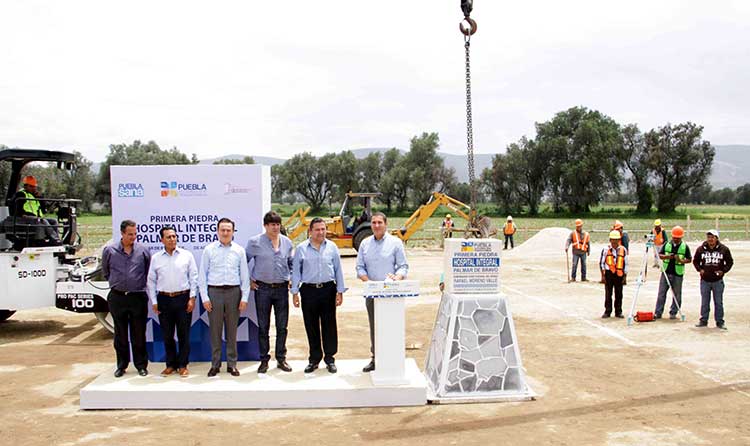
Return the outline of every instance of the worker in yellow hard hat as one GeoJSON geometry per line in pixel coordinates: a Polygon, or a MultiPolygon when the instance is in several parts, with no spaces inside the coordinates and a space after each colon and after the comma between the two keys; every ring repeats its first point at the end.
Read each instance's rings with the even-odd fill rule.
{"type": "Polygon", "coordinates": [[[662,223],[660,219],[656,219],[653,223],[654,227],[653,226],[652,232],[654,248],[654,267],[659,267],[660,260],[659,255],[661,251],[663,246],[668,242],[668,236],[666,231],[662,227],[662,223]]]}
{"type": "Polygon", "coordinates": [[[572,256],[573,260],[572,265],[572,269],[568,280],[575,283],[578,264],[581,264],[581,282],[587,282],[586,256],[590,254],[590,237],[589,233],[583,230],[583,220],[577,219],[575,222],[575,229],[570,234],[565,244],[566,260],[568,249],[572,244],[572,256]]]}
{"type": "Polygon", "coordinates": [[[32,232],[36,232],[39,238],[44,239],[47,244],[55,245],[60,244],[60,237],[57,230],[57,220],[53,218],[45,218],[45,206],[38,188],[38,184],[37,179],[33,176],[29,175],[22,178],[22,187],[14,196],[14,210],[16,218],[21,224],[37,230],[32,232]]]}
{"type": "Polygon", "coordinates": [[[605,286],[605,310],[601,317],[606,318],[610,318],[613,308],[613,293],[614,295],[614,307],[615,317],[619,318],[623,318],[622,304],[623,298],[623,284],[627,275],[628,259],[628,252],[621,243],[622,234],[618,231],[613,229],[609,234],[610,243],[602,250],[599,263],[601,274],[601,281],[605,286]]]}
{"type": "Polygon", "coordinates": [[[452,236],[452,231],[454,223],[453,223],[452,219],[451,214],[446,214],[445,218],[442,223],[441,225],[442,233],[444,238],[451,238],[452,236]]]}
{"type": "Polygon", "coordinates": [[[671,229],[672,240],[664,245],[659,252],[659,257],[663,262],[661,268],[662,273],[660,279],[654,316],[656,319],[660,319],[665,308],[666,298],[668,289],[671,288],[673,292],[673,297],[669,315],[669,319],[676,319],[682,304],[681,298],[683,279],[685,271],[685,265],[692,262],[691,252],[689,246],[682,240],[684,236],[684,230],[681,226],[676,226],[671,229]]]}

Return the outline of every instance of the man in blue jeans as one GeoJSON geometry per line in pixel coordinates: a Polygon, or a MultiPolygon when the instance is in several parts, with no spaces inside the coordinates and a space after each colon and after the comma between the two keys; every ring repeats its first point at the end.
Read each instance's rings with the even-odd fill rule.
{"type": "Polygon", "coordinates": [[[250,238],[246,246],[246,255],[251,281],[251,287],[254,291],[258,319],[259,333],[259,346],[261,363],[256,371],[260,374],[267,373],[270,357],[270,341],[269,334],[271,310],[274,310],[276,331],[275,353],[277,368],[290,373],[292,369],[286,361],[286,343],[289,307],[290,274],[293,260],[293,244],[289,238],[280,234],[281,218],[276,212],[272,211],[265,214],[263,221],[265,232],[250,238]]]}
{"type": "Polygon", "coordinates": [[[710,303],[712,293],[715,309],[715,319],[717,328],[726,330],[724,318],[723,299],[724,283],[723,278],[726,273],[730,271],[733,265],[733,260],[729,248],[719,242],[719,231],[711,228],[706,235],[706,240],[696,251],[693,261],[694,266],[701,276],[700,284],[701,300],[701,313],[700,320],[696,327],[707,327],[710,313],[710,303]]]}

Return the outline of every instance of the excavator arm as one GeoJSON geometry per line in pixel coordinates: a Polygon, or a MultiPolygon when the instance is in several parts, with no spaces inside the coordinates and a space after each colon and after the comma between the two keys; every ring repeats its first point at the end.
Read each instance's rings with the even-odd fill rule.
{"type": "Polygon", "coordinates": [[[471,210],[470,206],[445,194],[437,192],[433,192],[428,202],[422,205],[411,215],[400,229],[392,231],[394,235],[406,241],[418,231],[419,231],[424,224],[435,212],[441,205],[446,207],[456,214],[471,223],[471,210]]]}

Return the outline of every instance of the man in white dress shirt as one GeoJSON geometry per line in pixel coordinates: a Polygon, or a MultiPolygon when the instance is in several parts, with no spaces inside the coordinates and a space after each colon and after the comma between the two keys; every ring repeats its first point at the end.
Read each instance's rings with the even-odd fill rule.
{"type": "Polygon", "coordinates": [[[161,374],[167,376],[177,372],[182,378],[189,375],[188,366],[190,350],[190,330],[197,291],[198,270],[193,254],[189,251],[177,247],[177,236],[175,228],[171,226],[165,226],[159,230],[164,249],[152,256],[147,279],[147,290],[154,312],[158,316],[163,335],[166,357],[166,367],[161,374]],[[179,354],[174,338],[176,329],[179,348],[179,354]]]}

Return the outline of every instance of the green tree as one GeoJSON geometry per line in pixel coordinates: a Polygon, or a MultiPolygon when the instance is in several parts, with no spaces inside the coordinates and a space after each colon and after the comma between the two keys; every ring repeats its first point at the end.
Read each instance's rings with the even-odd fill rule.
{"type": "Polygon", "coordinates": [[[346,150],[331,157],[331,164],[329,168],[331,171],[332,180],[335,186],[332,195],[333,200],[338,202],[343,200],[346,193],[350,191],[357,192],[362,191],[359,161],[355,156],[352,151],[346,150]]]}
{"type": "Polygon", "coordinates": [[[286,161],[281,174],[281,181],[289,190],[302,196],[313,212],[319,211],[331,193],[334,186],[331,170],[332,162],[336,154],[327,154],[318,159],[308,152],[303,152],[286,161]]]}
{"type": "Polygon", "coordinates": [[[737,188],[736,193],[736,204],[741,205],[746,205],[750,204],[750,183],[747,183],[737,188]]]}
{"type": "Polygon", "coordinates": [[[381,194],[379,201],[385,204],[389,213],[398,200],[396,196],[405,190],[404,197],[408,196],[409,187],[408,183],[403,185],[400,182],[402,175],[392,172],[395,168],[403,162],[403,156],[398,149],[392,148],[384,153],[381,165],[380,190],[381,194]]]}
{"type": "MultiPolygon", "coordinates": [[[[437,153],[439,146],[439,137],[437,133],[426,133],[413,137],[410,142],[410,149],[404,160],[406,169],[408,169],[411,180],[411,189],[414,203],[422,203],[430,197],[433,191],[443,189],[446,184],[451,182],[451,173],[445,170],[443,159],[437,153]]],[[[452,178],[455,182],[455,173],[452,178]]]]}
{"type": "Polygon", "coordinates": [[[518,208],[519,201],[516,187],[510,175],[510,167],[508,163],[506,154],[498,154],[493,157],[492,167],[484,169],[481,176],[483,185],[497,204],[498,210],[502,213],[514,213],[518,208]]]}
{"type": "Polygon", "coordinates": [[[380,152],[372,152],[363,159],[359,160],[358,167],[359,178],[361,179],[361,188],[360,192],[382,192],[381,187],[381,181],[383,174],[382,166],[383,160],[383,154],[380,152]]]}
{"type": "Polygon", "coordinates": [[[249,164],[255,164],[254,158],[250,156],[245,156],[240,159],[230,159],[228,158],[216,160],[212,164],[219,165],[226,165],[249,164]]]}
{"type": "Polygon", "coordinates": [[[197,164],[199,161],[194,153],[190,159],[175,147],[168,150],[162,150],[154,140],[144,144],[137,140],[130,144],[114,144],[109,146],[110,151],[100,168],[96,190],[96,199],[111,209],[110,170],[110,166],[117,165],[156,165],[185,164],[197,164]]]}
{"type": "Polygon", "coordinates": [[[509,168],[507,176],[510,185],[522,203],[526,205],[531,215],[538,215],[540,202],[547,186],[551,157],[549,152],[543,145],[539,145],[523,136],[519,142],[508,146],[506,157],[506,162],[509,168]]]}
{"type": "Polygon", "coordinates": [[[642,214],[649,213],[654,202],[653,189],[649,181],[650,169],[644,136],[635,124],[630,124],[623,128],[621,132],[622,136],[622,148],[618,152],[626,168],[630,175],[628,181],[631,185],[637,200],[636,212],[642,214]]]}
{"type": "Polygon", "coordinates": [[[537,135],[535,142],[546,152],[550,154],[550,165],[549,180],[556,210],[564,203],[572,213],[588,212],[591,206],[600,202],[607,192],[618,188],[621,180],[620,166],[622,162],[615,152],[622,147],[619,125],[611,118],[597,111],[588,110],[584,107],[575,107],[559,113],[550,121],[536,125],[537,135]]]}
{"type": "Polygon", "coordinates": [[[708,141],[701,140],[703,127],[690,122],[673,126],[669,124],[650,131],[645,135],[645,140],[650,166],[654,176],[657,196],[657,207],[660,213],[669,213],[674,211],[681,200],[685,199],[693,188],[700,187],[707,184],[715,154],[715,150],[708,141]]]}

